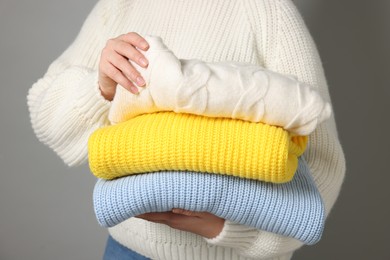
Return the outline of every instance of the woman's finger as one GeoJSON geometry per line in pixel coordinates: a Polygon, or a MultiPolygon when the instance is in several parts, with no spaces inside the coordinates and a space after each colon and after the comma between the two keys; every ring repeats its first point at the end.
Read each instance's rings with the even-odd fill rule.
{"type": "Polygon", "coordinates": [[[200,213],[199,217],[197,216],[190,216],[182,214],[172,213],[175,211],[170,212],[152,213],[146,213],[135,217],[140,218],[149,221],[164,224],[169,226],[175,229],[191,232],[205,237],[210,238],[214,237],[220,233],[224,225],[225,220],[207,212],[195,212],[178,209],[175,209],[176,212],[187,213],[194,215],[200,213]]]}
{"type": "Polygon", "coordinates": [[[124,41],[119,41],[116,43],[115,50],[116,52],[130,60],[136,63],[141,67],[142,67],[146,68],[148,65],[148,61],[142,53],[135,48],[129,43],[124,41]]]}
{"type": "Polygon", "coordinates": [[[109,62],[118,69],[130,80],[136,83],[140,87],[145,85],[145,82],[141,75],[131,64],[127,59],[120,55],[116,53],[115,53],[111,55],[108,55],[108,62],[109,62]]]}
{"type": "Polygon", "coordinates": [[[153,222],[166,224],[169,225],[172,218],[173,213],[171,212],[153,212],[149,213],[145,213],[134,217],[139,218],[153,222]]]}
{"type": "Polygon", "coordinates": [[[102,54],[106,57],[113,52],[117,53],[122,56],[129,60],[130,60],[136,63],[140,66],[146,68],[148,64],[148,62],[144,55],[138,50],[130,43],[125,41],[120,37],[108,40],[106,46],[103,51],[102,54]]]}
{"type": "Polygon", "coordinates": [[[125,88],[131,92],[131,93],[136,94],[138,93],[138,90],[128,78],[115,66],[112,63],[108,62],[106,62],[104,67],[103,70],[106,75],[125,88]]]}
{"type": "Polygon", "coordinates": [[[135,32],[131,32],[108,40],[105,47],[102,50],[99,65],[99,87],[104,98],[111,101],[114,97],[116,90],[117,84],[121,85],[132,93],[137,94],[138,90],[133,83],[134,81],[140,87],[145,85],[145,81],[141,75],[130,61],[134,62],[141,67],[147,67],[148,61],[140,51],[141,50],[146,51],[149,47],[149,46],[145,39],[135,32]]]}
{"type": "Polygon", "coordinates": [[[178,208],[174,208],[173,210],[172,208],[172,212],[176,214],[179,214],[187,216],[197,217],[202,215],[202,213],[200,212],[191,211],[183,209],[178,208]]]}
{"type": "Polygon", "coordinates": [[[118,39],[125,41],[145,51],[149,48],[149,45],[145,39],[137,33],[135,32],[128,32],[130,33],[123,34],[118,37],[118,39]]]}

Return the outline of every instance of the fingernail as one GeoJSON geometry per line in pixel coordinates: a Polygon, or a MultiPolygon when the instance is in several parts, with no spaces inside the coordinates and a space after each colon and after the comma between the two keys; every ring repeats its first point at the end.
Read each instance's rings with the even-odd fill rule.
{"type": "Polygon", "coordinates": [[[140,60],[139,60],[142,65],[146,67],[148,65],[148,61],[144,58],[140,58],[140,60]]]}
{"type": "Polygon", "coordinates": [[[138,89],[136,87],[132,86],[131,89],[133,94],[138,94],[138,89]]]}
{"type": "Polygon", "coordinates": [[[144,79],[141,77],[137,77],[136,79],[137,83],[139,86],[143,86],[145,83],[144,79]]]}
{"type": "Polygon", "coordinates": [[[144,49],[145,49],[149,46],[147,42],[145,41],[144,41],[140,43],[140,47],[144,49]]]}

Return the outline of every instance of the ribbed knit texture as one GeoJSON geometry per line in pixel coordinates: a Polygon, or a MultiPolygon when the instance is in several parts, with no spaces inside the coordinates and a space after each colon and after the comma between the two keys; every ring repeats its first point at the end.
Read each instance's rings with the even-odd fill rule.
{"type": "Polygon", "coordinates": [[[180,208],[195,211],[206,211],[233,222],[296,238],[307,244],[313,244],[319,241],[322,233],[324,222],[324,207],[319,193],[312,180],[305,161],[300,158],[298,170],[292,181],[286,184],[273,184],[229,176],[191,172],[158,172],[125,177],[109,181],[105,180],[100,180],[96,183],[94,191],[94,208],[98,221],[102,226],[111,227],[118,224],[131,217],[150,212],[160,212],[169,211],[173,208],[180,208]]]}
{"type": "Polygon", "coordinates": [[[281,128],[263,124],[225,118],[212,118],[188,114],[180,114],[172,112],[159,112],[161,113],[145,114],[116,125],[98,129],[91,137],[89,143],[89,166],[94,175],[100,178],[111,179],[120,177],[135,173],[153,172],[164,170],[183,170],[224,174],[277,183],[287,182],[291,180],[297,168],[297,157],[303,153],[307,142],[307,137],[292,136],[281,128]]]}
{"type": "MultiPolygon", "coordinates": [[[[148,34],[161,36],[167,46],[181,59],[198,59],[208,62],[228,61],[247,62],[258,65],[275,72],[293,76],[316,89],[326,101],[330,101],[328,88],[318,51],[302,18],[291,0],[158,0],[100,0],[88,17],[76,39],[62,55],[52,63],[46,73],[29,89],[28,104],[33,128],[38,138],[56,152],[64,162],[72,166],[85,162],[87,158],[87,146],[89,135],[96,129],[109,124],[107,116],[111,105],[98,92],[97,73],[101,51],[109,38],[133,31],[144,35],[148,34]]],[[[226,221],[221,234],[210,241],[191,233],[173,229],[161,224],[157,224],[134,218],[131,218],[116,226],[109,229],[110,234],[122,244],[153,259],[175,259],[186,260],[195,259],[210,260],[221,259],[225,260],[238,259],[290,259],[292,252],[303,245],[298,240],[226,221]]],[[[345,173],[345,159],[338,137],[334,116],[323,123],[310,135],[308,147],[304,155],[324,202],[327,216],[331,210],[338,196],[345,173]]]]}

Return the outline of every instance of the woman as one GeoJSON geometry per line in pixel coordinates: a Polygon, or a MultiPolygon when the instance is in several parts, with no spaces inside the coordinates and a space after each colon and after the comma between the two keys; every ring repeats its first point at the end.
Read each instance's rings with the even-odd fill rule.
{"type": "MultiPolygon", "coordinates": [[[[161,36],[177,56],[184,59],[194,58],[212,62],[229,60],[252,63],[283,74],[292,75],[317,89],[325,100],[330,101],[328,89],[320,59],[314,43],[300,15],[291,0],[195,0],[191,1],[183,0],[140,1],[136,0],[100,0],[89,15],[76,39],[62,55],[51,64],[45,76],[36,82],[29,92],[28,101],[33,127],[39,139],[50,147],[70,166],[79,165],[87,160],[87,143],[89,135],[98,128],[109,124],[107,114],[118,83],[133,93],[138,92],[132,82],[140,86],[145,85],[139,73],[128,63],[128,59],[146,68],[148,62],[135,47],[147,51],[148,45],[140,35],[151,34],[161,36]]],[[[179,209],[175,212],[152,213],[132,218],[108,230],[112,238],[108,241],[106,260],[114,246],[124,249],[116,259],[133,259],[130,249],[142,255],[155,259],[290,259],[294,251],[303,245],[298,240],[232,223],[205,212],[187,212],[179,209]]],[[[322,197],[328,214],[337,198],[345,172],[345,160],[338,138],[334,117],[324,123],[311,135],[305,156],[322,197]]]]}

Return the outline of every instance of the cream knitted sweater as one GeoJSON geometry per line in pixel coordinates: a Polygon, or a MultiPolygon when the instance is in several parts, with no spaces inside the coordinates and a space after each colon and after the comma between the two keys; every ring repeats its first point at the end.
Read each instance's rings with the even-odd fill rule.
{"type": "MultiPolygon", "coordinates": [[[[33,128],[39,140],[49,146],[70,166],[79,165],[87,160],[87,142],[89,135],[98,128],[109,124],[108,113],[111,104],[102,97],[98,89],[98,74],[97,69],[101,51],[108,39],[133,30],[143,35],[150,34],[161,36],[168,47],[181,59],[199,59],[207,62],[232,61],[253,63],[279,73],[295,76],[298,80],[315,87],[326,101],[330,101],[328,89],[320,59],[315,45],[300,15],[291,0],[106,0],[100,0],[87,18],[78,36],[68,49],[56,60],[50,66],[46,74],[33,85],[29,92],[28,102],[33,128]]],[[[221,234],[213,239],[207,239],[190,233],[172,229],[164,225],[147,222],[143,220],[132,218],[108,230],[118,242],[148,257],[158,259],[290,259],[293,251],[300,247],[302,243],[294,239],[235,224],[227,221],[221,234]]],[[[334,117],[333,116],[318,127],[311,135],[305,157],[325,204],[328,215],[337,198],[345,173],[345,160],[338,138],[334,117]]]]}
{"type": "Polygon", "coordinates": [[[187,113],[213,117],[221,117],[237,119],[254,122],[262,122],[270,125],[279,126],[296,135],[306,136],[312,133],[320,123],[329,118],[331,114],[330,104],[324,101],[315,88],[298,81],[293,77],[271,71],[254,64],[230,61],[214,62],[205,62],[198,59],[185,60],[177,58],[173,52],[167,48],[160,36],[145,35],[145,39],[149,44],[148,52],[141,51],[148,60],[148,67],[145,69],[130,61],[143,77],[146,83],[144,87],[138,87],[139,92],[136,96],[122,87],[117,88],[109,114],[109,121],[114,124],[125,121],[142,114],[160,111],[173,111],[177,113],[187,113]]]}

